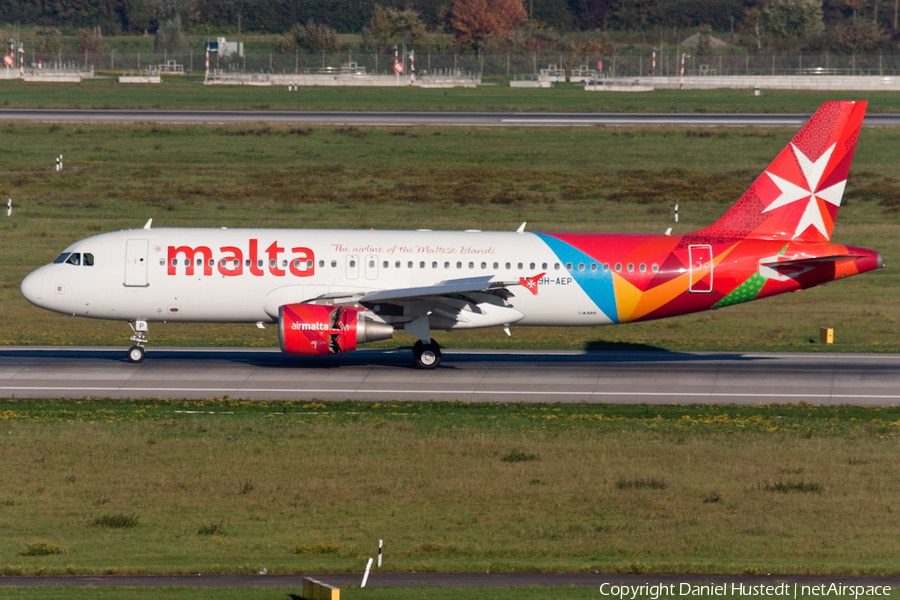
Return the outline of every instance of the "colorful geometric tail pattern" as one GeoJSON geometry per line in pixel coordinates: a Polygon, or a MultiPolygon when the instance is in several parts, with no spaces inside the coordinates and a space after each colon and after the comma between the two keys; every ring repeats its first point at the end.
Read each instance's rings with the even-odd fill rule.
{"type": "Polygon", "coordinates": [[[697,237],[715,238],[722,241],[746,238],[811,242],[828,242],[831,237],[866,108],[867,102],[833,101],[824,103],[820,108],[732,208],[718,221],[709,227],[696,233],[697,237]]]}

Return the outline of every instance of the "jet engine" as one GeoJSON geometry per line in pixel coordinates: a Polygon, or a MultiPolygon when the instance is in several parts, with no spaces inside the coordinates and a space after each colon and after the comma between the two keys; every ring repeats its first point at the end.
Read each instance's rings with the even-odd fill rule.
{"type": "Polygon", "coordinates": [[[366,309],[359,308],[309,304],[290,304],[279,307],[279,337],[282,351],[293,354],[316,355],[341,354],[355,350],[358,344],[393,338],[394,326],[365,318],[366,309]]]}

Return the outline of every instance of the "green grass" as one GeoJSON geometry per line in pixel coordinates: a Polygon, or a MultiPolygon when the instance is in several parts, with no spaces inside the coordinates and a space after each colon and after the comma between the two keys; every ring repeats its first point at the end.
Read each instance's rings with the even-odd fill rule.
{"type": "Polygon", "coordinates": [[[897,574],[900,516],[895,506],[900,408],[816,407],[807,405],[725,406],[626,406],[539,404],[249,402],[234,400],[122,401],[3,400],[0,404],[0,528],[0,574],[151,573],[359,572],[384,538],[386,569],[393,571],[539,571],[783,573],[810,574],[897,574]],[[137,515],[135,527],[109,528],[92,526],[104,514],[137,515]],[[28,556],[24,549],[37,540],[66,553],[28,556]],[[512,447],[539,460],[503,462],[512,447]],[[255,488],[242,494],[242,484],[250,478],[255,488]],[[228,526],[207,534],[211,522],[228,526]],[[766,489],[781,481],[792,489],[766,489]]]}
{"type": "MultiPolygon", "coordinates": [[[[287,600],[301,596],[302,590],[298,588],[264,587],[230,588],[199,588],[183,586],[142,588],[112,586],[108,587],[88,586],[84,587],[68,586],[31,586],[27,587],[13,586],[0,587],[0,592],[6,598],[18,600],[188,600],[287,600]]],[[[387,598],[387,595],[369,595],[362,593],[359,598],[387,598]]],[[[402,589],[398,598],[420,598],[425,596],[407,596],[402,589]]],[[[346,599],[355,597],[342,590],[342,597],[346,599]]],[[[505,600],[506,596],[500,596],[498,600],[505,600]]],[[[576,599],[586,596],[571,596],[576,599]]]]}
{"type": "Polygon", "coordinates": [[[343,111],[427,111],[596,112],[803,113],[812,114],[822,102],[838,98],[868,101],[871,113],[895,113],[900,111],[900,100],[894,92],[854,92],[767,90],[759,98],[750,90],[659,90],[641,94],[585,92],[581,86],[566,83],[547,89],[509,89],[507,78],[492,78],[493,85],[474,88],[437,89],[378,87],[301,87],[299,92],[288,93],[283,85],[270,87],[203,85],[200,58],[195,63],[195,70],[190,82],[181,77],[165,77],[163,84],[118,84],[117,78],[86,80],[80,84],[26,83],[18,80],[0,81],[0,108],[172,109],[343,111]]]}
{"type": "MultiPolygon", "coordinates": [[[[0,124],[0,134],[14,151],[0,155],[0,198],[13,198],[13,218],[0,217],[0,344],[125,345],[131,331],[122,323],[74,319],[34,308],[21,297],[18,285],[29,271],[54,259],[69,243],[100,232],[140,227],[152,216],[155,226],[484,229],[514,230],[524,220],[533,231],[663,232],[674,225],[676,234],[705,227],[723,214],[790,139],[793,131],[777,129],[561,128],[311,128],[251,126],[113,126],[0,124]],[[53,164],[57,155],[65,154],[65,172],[56,174],[53,164]],[[671,220],[675,203],[679,204],[680,223],[671,220]]],[[[511,339],[498,329],[438,335],[440,343],[450,348],[633,349],[768,351],[900,351],[896,293],[900,278],[892,265],[900,264],[900,186],[895,178],[896,148],[900,146],[900,129],[864,130],[833,241],[882,250],[888,268],[804,292],[674,319],[606,328],[552,329],[514,328],[511,339]],[[822,326],[835,328],[835,345],[827,347],[814,343],[822,326]]],[[[261,331],[250,325],[153,324],[151,345],[277,346],[275,327],[261,331]]],[[[412,344],[411,338],[403,335],[379,346],[412,344]]]]}
{"type": "MultiPolygon", "coordinates": [[[[153,600],[160,598],[167,600],[284,600],[298,598],[298,589],[282,588],[191,588],[184,587],[162,588],[89,587],[85,588],[67,587],[7,587],[2,589],[12,598],[24,600],[153,600]]],[[[458,600],[475,596],[484,600],[543,600],[550,598],[565,600],[595,600],[600,595],[596,587],[562,587],[484,588],[380,588],[371,584],[364,588],[341,588],[341,597],[345,600],[458,600]]],[[[772,597],[753,595],[733,595],[729,594],[719,597],[751,599],[772,597]]],[[[890,594],[881,597],[898,598],[900,591],[892,589],[890,594]]],[[[653,599],[650,594],[642,594],[635,597],[653,599]]]]}

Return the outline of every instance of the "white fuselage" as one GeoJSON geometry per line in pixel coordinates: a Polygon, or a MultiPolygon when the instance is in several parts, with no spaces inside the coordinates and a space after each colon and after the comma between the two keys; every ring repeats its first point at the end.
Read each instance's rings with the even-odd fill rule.
{"type": "Polygon", "coordinates": [[[545,273],[536,296],[522,286],[512,286],[506,314],[460,320],[452,329],[482,327],[515,322],[520,325],[575,326],[600,325],[613,323],[578,285],[565,265],[540,237],[533,233],[260,229],[188,229],[162,228],[121,231],[94,236],[72,244],[63,252],[80,255],[79,264],[63,262],[46,265],[28,276],[21,286],[26,297],[38,306],[74,316],[131,321],[231,322],[276,322],[280,305],[308,301],[324,295],[429,286],[448,280],[491,275],[496,281],[515,281],[545,273]]]}

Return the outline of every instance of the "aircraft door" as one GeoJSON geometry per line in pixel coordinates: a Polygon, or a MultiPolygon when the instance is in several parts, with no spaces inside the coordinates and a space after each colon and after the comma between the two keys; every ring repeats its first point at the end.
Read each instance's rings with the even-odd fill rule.
{"type": "Polygon", "coordinates": [[[346,276],[348,280],[353,280],[358,279],[360,270],[359,261],[359,256],[352,254],[346,256],[346,276]]]}
{"type": "Polygon", "coordinates": [[[136,239],[128,239],[126,243],[125,272],[124,277],[124,285],[128,287],[146,287],[149,285],[147,276],[148,268],[148,248],[149,244],[148,240],[136,239]]]}
{"type": "Polygon", "coordinates": [[[378,275],[378,257],[375,255],[367,255],[365,259],[365,275],[367,279],[372,280],[377,279],[378,275]]]}
{"type": "Polygon", "coordinates": [[[711,293],[713,290],[713,259],[711,245],[691,245],[689,248],[689,257],[691,273],[690,286],[689,291],[696,293],[711,293]]]}

